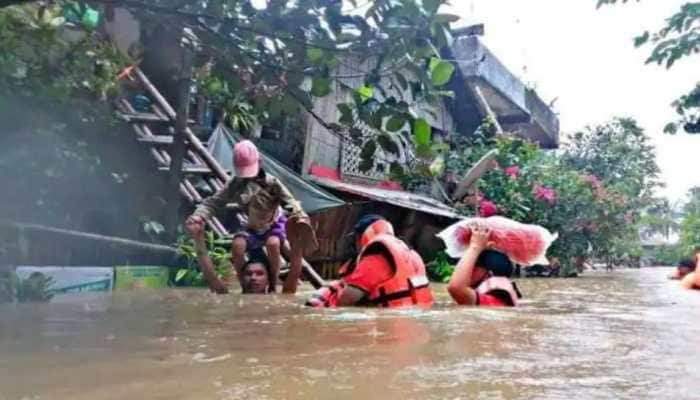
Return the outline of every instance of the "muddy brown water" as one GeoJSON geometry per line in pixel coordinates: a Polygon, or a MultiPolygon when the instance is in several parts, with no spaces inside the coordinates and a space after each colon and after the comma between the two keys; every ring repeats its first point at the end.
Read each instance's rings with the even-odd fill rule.
{"type": "Polygon", "coordinates": [[[700,292],[684,292],[665,277],[671,270],[658,268],[607,273],[595,272],[578,279],[524,280],[518,282],[527,298],[522,308],[505,310],[452,307],[442,285],[433,287],[439,299],[433,310],[386,311],[355,309],[317,311],[299,306],[304,294],[295,297],[273,296],[214,296],[202,290],[159,290],[70,297],[48,304],[0,305],[0,400],[29,399],[334,399],[700,399],[700,292]]]}

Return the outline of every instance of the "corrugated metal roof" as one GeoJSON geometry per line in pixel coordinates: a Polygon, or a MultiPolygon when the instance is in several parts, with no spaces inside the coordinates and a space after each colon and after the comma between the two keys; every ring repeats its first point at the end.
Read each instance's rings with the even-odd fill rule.
{"type": "Polygon", "coordinates": [[[430,197],[418,194],[403,191],[382,189],[344,182],[334,180],[310,175],[308,179],[322,186],[332,189],[363,197],[372,200],[382,202],[401,207],[434,215],[455,219],[461,219],[466,216],[460,214],[457,210],[430,197]]]}

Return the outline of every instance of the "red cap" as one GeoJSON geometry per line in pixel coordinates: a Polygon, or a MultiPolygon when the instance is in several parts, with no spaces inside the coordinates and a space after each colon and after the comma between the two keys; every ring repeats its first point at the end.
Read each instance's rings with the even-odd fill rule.
{"type": "Polygon", "coordinates": [[[259,153],[257,148],[254,143],[248,140],[244,140],[235,144],[234,149],[234,163],[236,176],[244,178],[249,178],[256,177],[259,172],[259,153]]]}

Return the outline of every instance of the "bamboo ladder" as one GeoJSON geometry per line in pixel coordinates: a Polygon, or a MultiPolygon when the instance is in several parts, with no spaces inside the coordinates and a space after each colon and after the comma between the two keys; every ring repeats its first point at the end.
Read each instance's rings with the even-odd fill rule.
{"type": "MultiPolygon", "coordinates": [[[[131,71],[122,75],[130,83],[144,90],[152,102],[150,113],[137,112],[129,101],[124,98],[118,101],[117,110],[121,118],[131,125],[136,135],[137,141],[149,147],[150,153],[157,163],[160,170],[166,171],[170,169],[171,157],[167,148],[172,145],[176,112],[167,101],[139,68],[134,67],[131,71]],[[159,128],[155,135],[152,129],[154,124],[167,127],[164,135],[159,128]]],[[[189,127],[185,131],[186,151],[183,166],[183,176],[179,189],[182,196],[193,205],[199,204],[205,196],[201,191],[215,192],[223,188],[229,178],[229,174],[209,152],[189,127]],[[202,177],[200,186],[195,185],[189,178],[194,175],[202,177]]],[[[314,287],[319,287],[325,282],[305,259],[303,265],[303,274],[314,287]]],[[[209,228],[218,236],[222,238],[231,239],[231,235],[218,218],[214,217],[207,222],[209,228]]],[[[286,245],[285,252],[290,253],[286,245]]]]}

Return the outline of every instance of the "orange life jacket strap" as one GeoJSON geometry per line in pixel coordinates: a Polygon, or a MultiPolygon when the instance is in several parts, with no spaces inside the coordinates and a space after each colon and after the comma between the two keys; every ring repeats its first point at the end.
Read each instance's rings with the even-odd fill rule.
{"type": "Polygon", "coordinates": [[[423,282],[422,280],[416,284],[415,284],[411,279],[407,280],[408,289],[388,294],[383,287],[379,289],[380,295],[373,299],[368,299],[368,303],[372,305],[381,305],[385,307],[389,307],[389,302],[403,299],[407,297],[411,297],[413,292],[417,290],[429,287],[429,282],[426,278],[423,282]]]}

